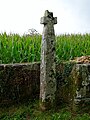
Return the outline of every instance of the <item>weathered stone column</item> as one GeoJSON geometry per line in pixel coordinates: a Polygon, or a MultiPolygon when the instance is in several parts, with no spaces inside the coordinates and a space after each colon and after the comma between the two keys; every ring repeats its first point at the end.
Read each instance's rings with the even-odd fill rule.
{"type": "Polygon", "coordinates": [[[48,109],[52,107],[53,107],[55,100],[56,85],[55,72],[55,37],[54,28],[54,24],[57,24],[57,18],[55,17],[53,17],[53,13],[48,11],[49,10],[46,10],[43,18],[42,16],[41,19],[40,23],[43,24],[44,24],[42,38],[41,56],[41,60],[40,73],[40,102],[41,100],[40,104],[43,110],[44,109],[48,109]]]}

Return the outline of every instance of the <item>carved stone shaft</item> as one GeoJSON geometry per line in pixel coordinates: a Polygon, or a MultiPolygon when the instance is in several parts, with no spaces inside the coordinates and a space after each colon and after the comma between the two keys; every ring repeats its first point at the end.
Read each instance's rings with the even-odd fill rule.
{"type": "Polygon", "coordinates": [[[56,84],[55,73],[55,40],[54,25],[55,24],[57,23],[57,18],[55,17],[54,19],[53,14],[53,13],[48,11],[47,9],[45,12],[45,14],[43,18],[42,16],[40,23],[43,24],[44,24],[43,30],[41,51],[41,59],[40,74],[40,98],[42,103],[44,103],[44,106],[47,107],[49,103],[50,106],[53,106],[53,104],[55,101],[56,84]]]}

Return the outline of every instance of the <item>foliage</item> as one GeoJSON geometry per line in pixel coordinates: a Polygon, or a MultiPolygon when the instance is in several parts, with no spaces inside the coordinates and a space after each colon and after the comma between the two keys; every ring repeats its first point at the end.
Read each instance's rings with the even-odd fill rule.
{"type": "Polygon", "coordinates": [[[90,46],[89,48],[90,44],[90,34],[80,35],[82,34],[73,34],[69,35],[65,35],[57,36],[56,39],[56,51],[57,57],[59,61],[62,60],[70,60],[75,58],[73,57],[76,57],[85,56],[90,54],[90,46]]]}
{"type": "Polygon", "coordinates": [[[16,63],[29,62],[40,61],[40,51],[41,37],[40,35],[34,36],[20,36],[17,34],[13,34],[7,35],[5,32],[4,34],[0,34],[0,62],[3,63],[16,63]]]}
{"type": "Polygon", "coordinates": [[[79,114],[75,114],[74,112],[74,114],[68,109],[70,108],[63,108],[65,107],[60,108],[60,110],[58,109],[57,111],[53,109],[51,110],[45,111],[41,111],[39,106],[39,102],[38,101],[30,102],[30,100],[27,104],[19,105],[12,106],[8,108],[0,108],[0,120],[90,120],[90,116],[89,113],[79,114]]]}
{"type": "Polygon", "coordinates": [[[87,113],[81,114],[83,115],[79,114],[74,114],[74,115],[66,108],[61,108],[61,109],[57,111],[53,110],[46,111],[42,111],[39,109],[39,105],[36,101],[36,103],[30,103],[26,105],[23,105],[13,106],[9,108],[6,108],[0,109],[0,120],[90,120],[90,115],[87,113]]]}
{"type": "MultiPolygon", "coordinates": [[[[12,34],[8,35],[5,33],[1,34],[0,35],[0,63],[18,63],[29,62],[33,62],[40,61],[41,45],[41,35],[37,34],[33,35],[25,35],[21,36],[17,34],[12,34]]],[[[56,36],[56,60],[60,62],[61,61],[66,61],[74,58],[75,57],[83,56],[88,55],[90,54],[90,34],[80,35],[82,34],[73,34],[71,35],[62,35],[56,36]]]]}

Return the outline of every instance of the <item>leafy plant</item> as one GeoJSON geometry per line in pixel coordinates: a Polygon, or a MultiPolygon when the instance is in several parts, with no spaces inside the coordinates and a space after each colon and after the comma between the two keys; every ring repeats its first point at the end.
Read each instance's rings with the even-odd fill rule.
{"type": "MultiPolygon", "coordinates": [[[[35,62],[40,61],[41,49],[41,39],[42,39],[41,35],[37,34],[33,35],[26,35],[21,36],[17,34],[12,34],[8,35],[5,33],[1,34],[0,35],[0,63],[5,63],[3,64],[10,63],[16,63],[31,62],[35,62]]],[[[73,59],[74,57],[85,56],[90,54],[90,34],[80,35],[82,34],[73,34],[69,35],[62,35],[56,36],[56,59],[58,62],[63,61],[67,61],[73,59]]]]}

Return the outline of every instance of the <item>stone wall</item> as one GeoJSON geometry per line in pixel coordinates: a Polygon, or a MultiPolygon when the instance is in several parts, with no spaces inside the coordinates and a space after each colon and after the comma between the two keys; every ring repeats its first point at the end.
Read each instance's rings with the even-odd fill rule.
{"type": "Polygon", "coordinates": [[[71,73],[73,69],[73,68],[75,65],[75,63],[73,62],[64,62],[66,63],[62,63],[56,66],[56,75],[57,85],[56,100],[57,105],[61,105],[61,104],[65,103],[71,106],[72,102],[73,94],[73,83],[71,78],[70,80],[71,73]]]}
{"type": "Polygon", "coordinates": [[[16,104],[14,103],[26,102],[30,99],[34,99],[39,98],[39,90],[40,92],[39,88],[40,80],[39,81],[40,77],[40,64],[38,63],[34,63],[30,64],[28,63],[26,64],[1,64],[0,67],[0,105],[7,105],[5,104],[9,105],[16,104]]]}
{"type": "MultiPolygon", "coordinates": [[[[27,102],[29,100],[39,99],[40,89],[40,63],[28,63],[26,64],[1,64],[0,67],[0,105],[10,105],[16,103],[27,102]]],[[[70,95],[71,89],[69,84],[71,84],[68,80],[67,78],[69,77],[74,64],[72,63],[61,63],[63,64],[58,64],[56,67],[56,71],[57,89],[56,97],[57,99],[57,104],[60,104],[62,102],[67,102],[70,100],[70,95]],[[68,101],[67,100],[68,98],[68,101]]]]}
{"type": "MultiPolygon", "coordinates": [[[[30,100],[39,100],[40,94],[40,63],[29,63],[25,64],[1,64],[0,67],[0,106],[8,105],[9,106],[13,104],[27,102],[30,100]]],[[[56,81],[57,85],[56,98],[56,104],[61,106],[61,104],[66,103],[70,106],[75,110],[78,110],[79,108],[84,109],[82,108],[86,109],[90,108],[89,106],[90,98],[90,64],[76,64],[72,62],[68,62],[64,63],[61,63],[57,65],[56,66],[56,81]]]]}
{"type": "Polygon", "coordinates": [[[72,79],[70,79],[73,83],[73,104],[72,106],[75,111],[82,111],[82,110],[86,111],[90,111],[90,64],[86,63],[88,64],[77,64],[73,67],[70,78],[72,79]]]}

